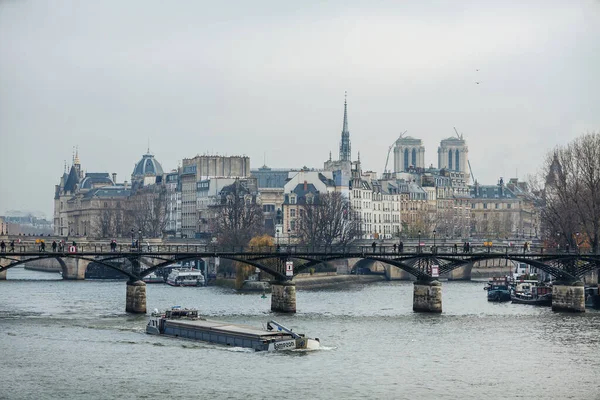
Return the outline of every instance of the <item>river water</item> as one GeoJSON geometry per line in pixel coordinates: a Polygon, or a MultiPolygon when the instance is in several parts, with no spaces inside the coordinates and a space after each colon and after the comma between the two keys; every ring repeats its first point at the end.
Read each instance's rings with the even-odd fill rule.
{"type": "Polygon", "coordinates": [[[239,294],[224,288],[177,288],[164,285],[147,285],[147,310],[162,309],[175,305],[198,308],[211,318],[259,326],[272,318],[300,332],[320,338],[324,349],[311,352],[265,353],[145,334],[146,317],[125,314],[125,281],[61,281],[59,275],[17,269],[8,270],[8,281],[0,281],[0,399],[138,399],[142,398],[215,399],[507,399],[519,398],[568,399],[600,399],[600,313],[592,310],[580,315],[555,313],[549,309],[523,305],[487,303],[482,282],[443,282],[443,313],[439,315],[415,314],[412,310],[412,282],[379,282],[332,290],[298,290],[296,315],[270,313],[270,298],[263,299],[258,294],[239,294]]]}

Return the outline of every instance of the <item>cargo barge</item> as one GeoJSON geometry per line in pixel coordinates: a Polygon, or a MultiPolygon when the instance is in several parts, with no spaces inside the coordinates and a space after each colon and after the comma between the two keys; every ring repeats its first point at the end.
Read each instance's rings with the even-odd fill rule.
{"type": "Polygon", "coordinates": [[[266,329],[260,329],[249,326],[201,318],[196,309],[187,309],[176,306],[162,313],[156,311],[152,313],[145,331],[150,334],[164,335],[221,344],[229,346],[249,348],[259,351],[306,350],[314,350],[320,348],[320,342],[318,338],[308,338],[302,334],[298,334],[273,320],[268,322],[266,329]]]}

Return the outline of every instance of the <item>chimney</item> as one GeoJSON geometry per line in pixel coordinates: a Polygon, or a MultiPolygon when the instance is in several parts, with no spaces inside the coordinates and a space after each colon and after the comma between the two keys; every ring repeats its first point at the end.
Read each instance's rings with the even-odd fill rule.
{"type": "Polygon", "coordinates": [[[112,173],[112,180],[115,185],[116,183],[117,175],[116,173],[112,173]]]}
{"type": "Polygon", "coordinates": [[[306,193],[307,190],[307,185],[308,187],[307,182],[305,179],[304,184],[304,190],[306,193]]]}

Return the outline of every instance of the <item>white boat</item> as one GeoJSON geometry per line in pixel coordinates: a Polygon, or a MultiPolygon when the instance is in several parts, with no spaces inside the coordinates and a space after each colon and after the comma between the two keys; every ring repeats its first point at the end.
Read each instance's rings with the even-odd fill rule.
{"type": "Polygon", "coordinates": [[[175,306],[163,313],[156,311],[152,313],[145,331],[150,334],[164,335],[215,343],[231,346],[250,348],[256,351],[310,350],[320,349],[320,342],[318,338],[307,338],[304,334],[299,334],[273,320],[268,322],[265,329],[261,329],[250,326],[206,319],[199,317],[197,309],[188,309],[175,306]]]}
{"type": "Polygon", "coordinates": [[[204,286],[205,282],[205,278],[200,270],[192,269],[180,269],[171,271],[167,278],[167,284],[174,286],[204,286]]]}
{"type": "Polygon", "coordinates": [[[149,274],[145,276],[144,276],[142,280],[146,283],[163,283],[165,282],[163,276],[157,275],[156,272],[153,272],[149,274]]]}

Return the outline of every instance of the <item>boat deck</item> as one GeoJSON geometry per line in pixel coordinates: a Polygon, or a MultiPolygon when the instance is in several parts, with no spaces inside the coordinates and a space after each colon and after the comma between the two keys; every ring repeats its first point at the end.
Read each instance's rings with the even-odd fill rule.
{"type": "Polygon", "coordinates": [[[292,339],[291,335],[278,331],[268,331],[259,329],[249,326],[238,324],[234,324],[211,320],[197,319],[199,320],[175,319],[168,320],[168,325],[174,327],[186,327],[199,329],[203,331],[209,331],[218,334],[240,335],[249,338],[261,340],[274,339],[292,339]]]}

